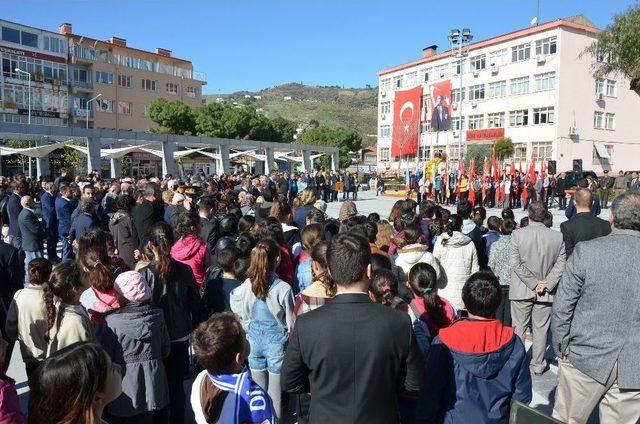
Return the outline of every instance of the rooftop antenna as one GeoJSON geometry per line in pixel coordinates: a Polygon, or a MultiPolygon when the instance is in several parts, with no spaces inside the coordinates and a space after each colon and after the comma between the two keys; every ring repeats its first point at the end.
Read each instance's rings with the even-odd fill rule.
{"type": "Polygon", "coordinates": [[[540,7],[540,0],[537,0],[537,7],[536,11],[535,24],[536,26],[539,25],[540,7]]]}

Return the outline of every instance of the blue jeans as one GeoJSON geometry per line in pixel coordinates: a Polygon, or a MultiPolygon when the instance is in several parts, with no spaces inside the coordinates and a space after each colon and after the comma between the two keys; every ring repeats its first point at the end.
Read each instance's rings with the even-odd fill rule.
{"type": "Polygon", "coordinates": [[[251,349],[248,359],[250,369],[256,371],[262,371],[267,370],[272,374],[280,374],[286,346],[288,339],[286,330],[278,323],[269,310],[264,300],[257,300],[254,306],[251,323],[249,327],[248,338],[251,349]]]}

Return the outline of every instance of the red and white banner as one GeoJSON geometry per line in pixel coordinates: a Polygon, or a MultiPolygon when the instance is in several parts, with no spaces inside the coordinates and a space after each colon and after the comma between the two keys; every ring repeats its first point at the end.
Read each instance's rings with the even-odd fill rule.
{"type": "Polygon", "coordinates": [[[451,80],[447,80],[435,84],[431,84],[429,88],[431,101],[431,131],[446,131],[450,129],[451,121],[451,80]]]}
{"type": "Polygon", "coordinates": [[[420,121],[420,111],[422,91],[422,87],[419,86],[412,89],[401,91],[396,91],[394,101],[394,122],[392,136],[391,154],[395,157],[412,154],[416,154],[418,150],[419,127],[420,121]]]}

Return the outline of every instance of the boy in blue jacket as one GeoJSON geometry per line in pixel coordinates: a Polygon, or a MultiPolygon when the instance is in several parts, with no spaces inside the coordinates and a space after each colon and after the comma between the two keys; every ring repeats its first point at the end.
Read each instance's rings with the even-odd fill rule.
{"type": "Polygon", "coordinates": [[[502,325],[495,315],[501,300],[501,292],[498,280],[492,273],[479,272],[470,276],[462,290],[462,299],[469,314],[468,318],[457,320],[449,327],[441,329],[438,336],[434,339],[426,365],[425,387],[421,391],[417,411],[417,423],[504,423],[508,418],[511,401],[518,401],[528,405],[532,397],[532,387],[529,364],[523,342],[515,335],[513,328],[502,325]]]}

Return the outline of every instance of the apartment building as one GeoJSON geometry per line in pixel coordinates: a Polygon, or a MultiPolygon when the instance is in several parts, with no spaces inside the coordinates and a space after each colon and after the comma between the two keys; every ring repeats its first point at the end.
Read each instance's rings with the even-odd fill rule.
{"type": "Polygon", "coordinates": [[[542,161],[555,160],[559,172],[570,170],[574,159],[582,159],[584,170],[627,170],[640,168],[640,133],[637,129],[637,117],[640,110],[640,96],[630,88],[630,81],[619,74],[596,80],[591,73],[594,60],[608,60],[600,55],[596,58],[581,53],[594,42],[600,30],[581,21],[560,19],[469,44],[467,56],[461,60],[453,56],[449,50],[438,54],[436,45],[425,48],[421,59],[379,71],[378,140],[378,170],[404,169],[406,162],[414,169],[417,153],[421,162],[440,152],[446,153],[450,159],[457,159],[460,145],[463,150],[472,143],[490,143],[502,137],[511,138],[515,148],[514,159],[517,167],[535,155],[539,167],[542,161]],[[405,102],[408,96],[419,96],[413,104],[421,110],[416,123],[416,140],[409,150],[398,148],[397,144],[403,142],[403,127],[398,121],[407,119],[398,100],[405,102]]]}
{"type": "Polygon", "coordinates": [[[67,125],[69,120],[69,105],[67,51],[67,41],[66,36],[44,30],[0,20],[0,62],[2,66],[0,77],[0,122],[29,123],[48,125],[67,125]]]}

